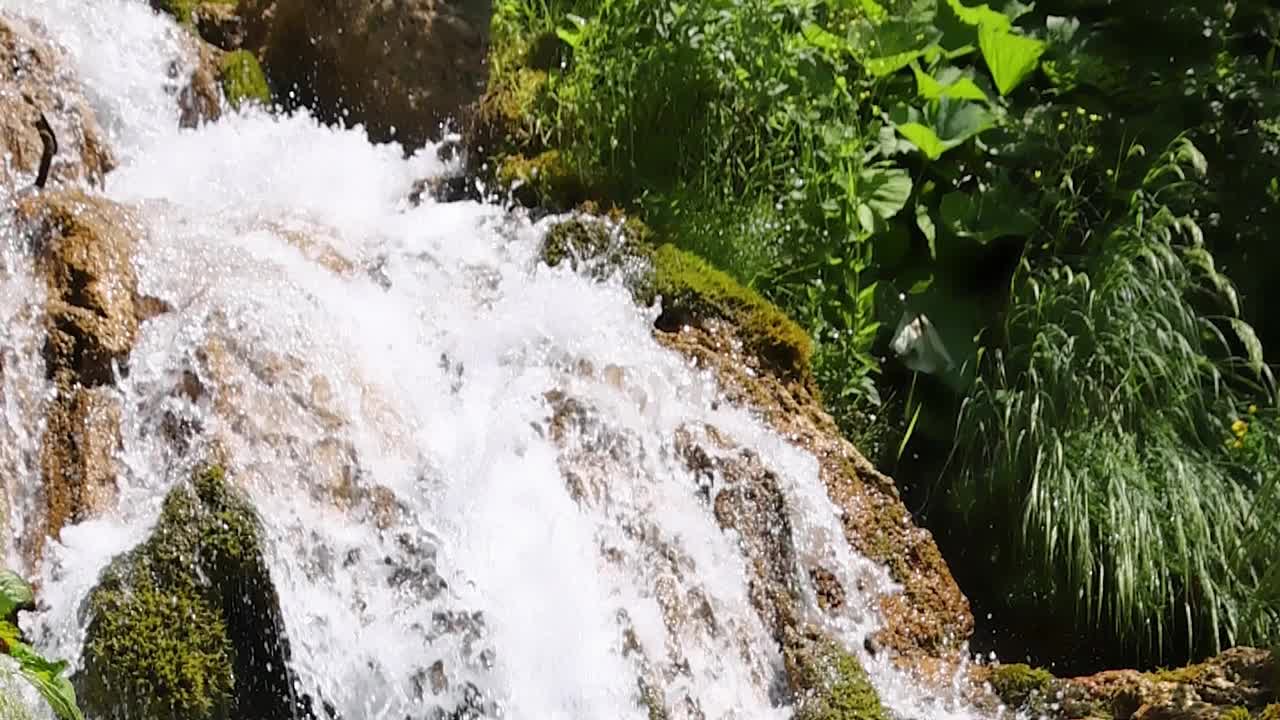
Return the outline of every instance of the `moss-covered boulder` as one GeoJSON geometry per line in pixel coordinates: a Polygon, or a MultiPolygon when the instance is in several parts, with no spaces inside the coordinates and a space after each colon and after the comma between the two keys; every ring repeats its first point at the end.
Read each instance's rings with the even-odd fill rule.
{"type": "Polygon", "coordinates": [[[224,93],[229,104],[236,109],[248,101],[268,106],[271,101],[271,94],[266,77],[256,57],[248,50],[238,50],[224,54],[219,64],[219,76],[224,93]]]}
{"type": "Polygon", "coordinates": [[[151,0],[152,8],[171,15],[181,23],[185,24],[192,23],[197,9],[206,5],[216,5],[223,6],[233,9],[238,5],[239,0],[151,0]]]}
{"type": "Polygon", "coordinates": [[[748,352],[756,355],[784,376],[799,379],[809,376],[812,350],[810,338],[800,326],[773,304],[695,255],[665,243],[654,252],[654,290],[663,300],[663,311],[659,326],[694,324],[707,319],[720,319],[732,324],[748,352]]]}
{"type": "Polygon", "coordinates": [[[796,701],[795,720],[888,720],[888,716],[857,657],[847,651],[831,640],[808,634],[804,638],[794,636],[784,649],[784,658],[788,675],[796,701]]]}
{"type": "Polygon", "coordinates": [[[207,469],[169,493],[150,539],[111,563],[87,601],[88,623],[82,671],[75,678],[88,715],[103,718],[210,720],[249,717],[264,720],[291,719],[308,716],[307,702],[299,698],[287,667],[289,653],[276,593],[262,555],[260,524],[251,505],[231,488],[220,469],[207,469]]]}
{"type": "Polygon", "coordinates": [[[1053,685],[1056,678],[1048,671],[1023,664],[999,665],[991,671],[989,681],[995,694],[1008,706],[1015,709],[1037,712],[1043,711],[1045,705],[1053,700],[1054,692],[1053,685]]]}

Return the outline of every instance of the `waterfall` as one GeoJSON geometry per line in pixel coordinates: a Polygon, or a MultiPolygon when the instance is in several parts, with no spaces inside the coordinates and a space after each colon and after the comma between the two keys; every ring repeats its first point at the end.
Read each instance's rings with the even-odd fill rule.
{"type": "MultiPolygon", "coordinates": [[[[539,262],[539,245],[549,223],[489,202],[409,203],[414,182],[455,169],[430,146],[407,157],[399,146],[370,144],[361,128],[328,128],[305,114],[279,116],[251,108],[195,129],[179,129],[174,68],[190,67],[178,27],[139,0],[0,0],[2,10],[39,20],[67,51],[120,162],[100,192],[136,210],[141,224],[133,257],[140,292],[169,309],[143,322],[128,368],[111,390],[122,407],[119,494],[107,512],[64,528],[29,573],[39,578],[42,606],[22,621],[39,648],[79,668],[85,632],[81,606],[108,561],[148,537],[168,489],[188,476],[195,459],[182,448],[217,442],[264,521],[269,569],[278,590],[300,688],[346,719],[430,717],[429,710],[469,703],[480,718],[648,718],[637,698],[637,678],[650,678],[673,718],[789,718],[793,711],[778,691],[784,660],[749,598],[749,570],[734,533],[723,530],[676,446],[682,433],[701,438],[708,428],[755,453],[780,478],[796,555],[822,559],[851,595],[839,613],[821,613],[808,586],[805,618],[822,625],[862,660],[888,709],[899,718],[977,718],[977,710],[915,683],[863,644],[882,622],[875,597],[894,588],[886,570],[852,552],[813,456],[785,441],[746,409],[721,402],[715,379],[651,337],[655,310],[637,307],[621,281],[602,282],[539,262]]],[[[8,219],[0,231],[0,477],[7,479],[8,562],[23,565],[15,542],[34,513],[42,410],[51,393],[40,351],[42,290],[24,241],[8,219]]]]}

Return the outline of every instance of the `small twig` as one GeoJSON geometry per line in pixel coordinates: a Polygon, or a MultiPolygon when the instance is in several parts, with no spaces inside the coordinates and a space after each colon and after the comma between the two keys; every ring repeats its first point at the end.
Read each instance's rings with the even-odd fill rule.
{"type": "Polygon", "coordinates": [[[48,178],[53,158],[58,150],[58,145],[56,136],[42,111],[35,125],[40,135],[43,147],[39,169],[35,184],[36,189],[43,189],[48,178]]]}

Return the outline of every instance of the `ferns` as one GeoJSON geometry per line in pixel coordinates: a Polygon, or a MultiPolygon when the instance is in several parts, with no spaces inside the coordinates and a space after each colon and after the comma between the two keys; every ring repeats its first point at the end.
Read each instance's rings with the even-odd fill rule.
{"type": "Polygon", "coordinates": [[[1237,347],[1252,356],[1252,334],[1236,316],[1237,303],[1228,282],[1216,273],[1194,222],[1168,205],[1204,162],[1189,142],[1180,139],[1148,175],[1129,206],[1128,214],[1082,269],[1057,262],[1045,270],[1024,261],[1006,324],[1009,352],[990,355],[962,413],[956,447],[967,452],[959,489],[969,511],[996,512],[999,507],[1019,518],[1010,540],[1062,604],[1072,606],[1094,627],[1107,628],[1124,641],[1158,653],[1170,645],[1172,625],[1184,629],[1180,641],[1190,649],[1218,649],[1222,642],[1257,641],[1276,636],[1275,614],[1253,612],[1257,575],[1262,546],[1247,544],[1264,524],[1274,533],[1275,517],[1259,518],[1255,511],[1262,485],[1242,472],[1231,428],[1241,410],[1260,394],[1269,397],[1270,380],[1256,363],[1238,358],[1237,347]]]}

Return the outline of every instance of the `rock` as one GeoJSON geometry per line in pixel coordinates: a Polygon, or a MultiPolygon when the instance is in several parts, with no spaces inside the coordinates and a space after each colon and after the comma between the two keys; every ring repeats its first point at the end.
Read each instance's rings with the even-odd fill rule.
{"type": "Polygon", "coordinates": [[[244,23],[237,11],[236,5],[223,2],[203,2],[193,8],[191,12],[192,23],[200,37],[214,46],[226,51],[240,50],[244,41],[244,23]]]}
{"type": "Polygon", "coordinates": [[[307,699],[299,697],[287,666],[290,652],[275,590],[262,554],[260,524],[251,505],[231,488],[220,469],[211,467],[170,491],[151,537],[135,549],[113,560],[88,598],[85,608],[88,620],[82,670],[74,678],[88,716],[142,720],[250,717],[266,720],[311,717],[307,699]]]}
{"type": "Polygon", "coordinates": [[[0,184],[11,191],[22,189],[31,183],[38,168],[44,146],[35,123],[43,112],[55,134],[58,148],[51,165],[49,186],[80,182],[101,186],[105,175],[116,165],[100,127],[71,70],[66,54],[53,43],[42,26],[0,12],[0,145],[6,154],[7,162],[0,170],[0,184]]]}
{"type": "Polygon", "coordinates": [[[793,638],[787,645],[784,654],[787,672],[797,698],[795,720],[887,720],[887,715],[862,667],[854,656],[817,634],[810,632],[793,638]]]}
{"type": "Polygon", "coordinates": [[[1097,718],[1121,720],[1246,720],[1256,714],[1265,718],[1267,709],[1280,698],[1280,661],[1273,652],[1249,648],[1234,648],[1204,662],[1178,669],[1146,673],[1130,670],[1114,670],[1077,678],[1059,679],[1045,671],[1018,664],[982,668],[974,672],[979,679],[987,681],[996,695],[1009,707],[1056,720],[1078,720],[1097,718]]]}
{"type": "Polygon", "coordinates": [[[479,97],[486,79],[485,61],[491,4],[485,0],[389,0],[377,4],[362,0],[241,0],[240,13],[245,22],[245,47],[254,49],[262,59],[278,97],[292,96],[296,104],[307,106],[331,122],[363,123],[375,141],[395,140],[412,149],[442,137],[441,124],[479,97]]]}
{"type": "Polygon", "coordinates": [[[186,84],[179,93],[180,126],[184,128],[194,128],[204,123],[218,120],[222,114],[220,76],[221,52],[214,47],[194,37],[189,38],[190,53],[197,59],[186,84]]]}
{"type": "Polygon", "coordinates": [[[52,379],[69,372],[74,382],[90,387],[113,383],[115,365],[126,360],[138,333],[137,282],[131,259],[138,224],[130,211],[107,200],[74,190],[46,192],[23,199],[18,208],[19,221],[37,246],[37,269],[45,278],[48,295],[46,306],[48,336],[45,353],[48,374],[52,379]]]}
{"type": "Polygon", "coordinates": [[[22,199],[17,210],[19,225],[35,245],[37,271],[44,278],[46,339],[44,350],[46,373],[53,382],[56,394],[47,404],[41,451],[42,501],[45,508],[34,531],[24,534],[23,555],[33,562],[40,557],[46,538],[57,536],[65,525],[92,517],[112,505],[116,487],[115,453],[119,445],[120,407],[111,389],[118,366],[122,371],[137,337],[140,305],[131,257],[137,225],[129,210],[76,190],[49,190],[22,199]]]}

